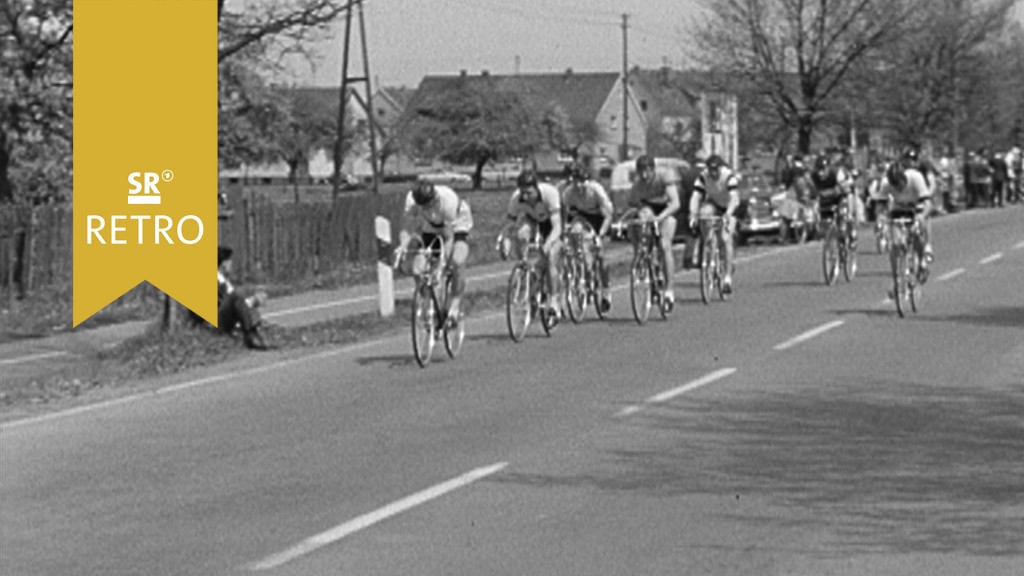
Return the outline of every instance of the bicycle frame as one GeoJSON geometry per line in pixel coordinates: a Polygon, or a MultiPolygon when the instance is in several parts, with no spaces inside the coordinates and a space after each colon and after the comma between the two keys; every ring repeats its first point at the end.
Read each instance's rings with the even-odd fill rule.
{"type": "Polygon", "coordinates": [[[921,242],[920,221],[916,218],[899,217],[889,219],[891,244],[890,249],[890,260],[894,284],[893,295],[899,317],[904,317],[906,313],[905,305],[909,303],[911,311],[916,312],[919,304],[921,287],[918,278],[918,273],[920,264],[917,252],[917,247],[921,242]]]}
{"type": "Polygon", "coordinates": [[[547,273],[548,266],[540,266],[542,251],[541,240],[538,232],[522,252],[521,256],[516,262],[509,276],[506,305],[506,318],[510,336],[514,342],[521,342],[534,316],[539,315],[546,334],[549,336],[555,325],[555,316],[542,304],[549,296],[547,273]]]}
{"type": "Polygon", "coordinates": [[[725,251],[723,235],[724,223],[722,216],[715,215],[713,216],[703,216],[699,218],[701,230],[700,240],[701,284],[700,282],[702,300],[706,304],[710,303],[712,296],[711,292],[713,287],[717,290],[720,299],[725,300],[727,297],[722,287],[725,267],[725,251]]]}
{"type": "Polygon", "coordinates": [[[630,273],[631,287],[631,300],[634,317],[640,325],[647,321],[652,303],[658,305],[662,317],[666,319],[673,306],[665,296],[671,278],[666,278],[665,265],[665,255],[661,243],[660,228],[650,219],[638,219],[636,209],[628,211],[620,220],[617,226],[629,228],[631,235],[638,235],[634,241],[635,251],[630,273]]]}
{"type": "Polygon", "coordinates": [[[452,277],[452,272],[447,260],[444,242],[441,237],[435,237],[431,243],[410,252],[414,257],[423,257],[425,261],[425,269],[416,273],[411,322],[414,356],[421,367],[425,367],[429,364],[438,335],[443,337],[448,355],[453,359],[460,352],[464,337],[464,326],[460,320],[454,324],[449,321],[448,316],[452,277]]]}

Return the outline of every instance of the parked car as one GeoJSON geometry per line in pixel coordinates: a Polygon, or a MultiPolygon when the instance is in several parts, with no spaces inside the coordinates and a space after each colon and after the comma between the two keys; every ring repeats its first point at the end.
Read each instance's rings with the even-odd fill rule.
{"type": "Polygon", "coordinates": [[[436,184],[470,184],[472,180],[469,175],[449,170],[438,170],[438,171],[423,173],[418,176],[419,179],[436,184]]]}
{"type": "Polygon", "coordinates": [[[740,203],[737,209],[736,240],[738,244],[744,244],[753,236],[782,238],[783,226],[783,220],[777,209],[777,205],[772,199],[778,195],[766,175],[756,173],[742,176],[740,182],[740,203]]]}

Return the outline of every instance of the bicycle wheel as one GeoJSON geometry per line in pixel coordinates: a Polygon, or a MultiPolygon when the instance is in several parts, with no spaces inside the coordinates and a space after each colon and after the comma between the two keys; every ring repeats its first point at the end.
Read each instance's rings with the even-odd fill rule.
{"type": "Polygon", "coordinates": [[[900,317],[904,317],[906,312],[904,308],[906,304],[907,280],[906,272],[907,268],[906,254],[904,248],[895,246],[891,248],[891,255],[893,282],[893,298],[895,301],[897,311],[900,317]]]}
{"type": "Polygon", "coordinates": [[[667,316],[671,309],[669,304],[664,296],[668,288],[668,280],[666,276],[666,272],[661,260],[661,250],[656,250],[654,255],[649,261],[649,275],[652,280],[651,285],[651,292],[652,302],[657,303],[662,319],[667,319],[667,316]]]}
{"type": "Polygon", "coordinates": [[[714,250],[709,243],[706,236],[701,239],[700,248],[700,286],[702,299],[705,304],[709,304],[712,298],[712,292],[716,274],[715,270],[715,266],[717,262],[717,255],[714,254],[714,250]]]}
{"type": "MultiPolygon", "coordinates": [[[[847,230],[842,239],[843,244],[842,255],[843,271],[845,280],[850,283],[855,277],[857,270],[857,245],[853,238],[852,231],[847,230]]],[[[854,226],[853,222],[846,225],[849,226],[854,226]]]]}
{"type": "MultiPolygon", "coordinates": [[[[443,332],[445,347],[450,358],[454,359],[460,352],[462,348],[465,336],[465,324],[461,309],[455,319],[448,319],[445,323],[443,332]]],[[[446,282],[446,308],[450,310],[450,299],[453,287],[452,284],[453,278],[449,275],[446,282]]]]}
{"type": "Polygon", "coordinates": [[[575,252],[563,261],[565,272],[564,284],[566,292],[566,302],[569,316],[574,323],[578,323],[582,321],[586,312],[588,303],[588,291],[585,264],[581,253],[575,252]]]}
{"type": "Polygon", "coordinates": [[[428,284],[421,284],[414,293],[411,322],[413,350],[415,358],[421,367],[426,367],[430,362],[435,342],[435,324],[434,293],[432,287],[428,284]]]}
{"type": "Polygon", "coordinates": [[[531,273],[531,283],[533,287],[532,291],[536,294],[535,301],[538,303],[539,317],[546,336],[550,336],[558,320],[551,308],[551,302],[553,297],[548,293],[548,290],[545,273],[537,273],[535,268],[531,273]]]}
{"type": "Polygon", "coordinates": [[[723,247],[720,247],[716,250],[717,262],[715,269],[716,273],[715,278],[715,287],[720,300],[725,301],[729,299],[729,294],[723,290],[723,286],[726,269],[725,258],[725,252],[723,247]]]}
{"type": "Polygon", "coordinates": [[[909,250],[907,256],[907,266],[906,270],[907,286],[907,297],[909,301],[911,312],[917,313],[921,296],[921,286],[918,281],[918,273],[920,262],[915,250],[909,250]]]}
{"type": "Polygon", "coordinates": [[[512,341],[521,342],[531,321],[533,302],[532,303],[533,291],[529,270],[523,265],[517,264],[513,269],[510,275],[507,292],[506,310],[507,324],[512,341]]]}
{"type": "Polygon", "coordinates": [[[634,317],[639,324],[644,324],[648,319],[652,302],[651,297],[651,279],[649,274],[650,270],[648,262],[649,257],[644,251],[635,255],[631,267],[630,277],[631,293],[631,301],[634,317]]]}
{"type": "Polygon", "coordinates": [[[601,302],[601,260],[595,256],[592,262],[592,267],[587,280],[587,289],[596,311],[599,318],[603,320],[607,317],[607,313],[603,310],[603,302],[601,302]]]}
{"type": "Polygon", "coordinates": [[[832,285],[835,281],[838,275],[839,269],[839,235],[836,226],[830,225],[826,232],[823,244],[822,261],[824,278],[826,285],[832,285]]]}

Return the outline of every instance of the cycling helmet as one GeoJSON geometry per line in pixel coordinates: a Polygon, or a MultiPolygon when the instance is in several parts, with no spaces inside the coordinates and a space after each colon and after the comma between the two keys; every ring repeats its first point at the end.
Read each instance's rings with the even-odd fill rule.
{"type": "Polygon", "coordinates": [[[637,172],[641,172],[647,170],[654,170],[655,166],[654,159],[647,155],[641,155],[636,159],[635,166],[637,172]]]}
{"type": "Polygon", "coordinates": [[[891,186],[897,189],[901,189],[905,187],[907,183],[907,177],[901,165],[897,162],[892,162],[886,170],[885,178],[891,186]]]}
{"type": "Polygon", "coordinates": [[[538,179],[537,174],[532,170],[528,169],[522,171],[517,178],[517,185],[520,189],[532,187],[535,188],[538,186],[538,179]]]}
{"type": "Polygon", "coordinates": [[[902,158],[905,164],[909,165],[915,163],[919,162],[919,154],[917,149],[912,147],[908,147],[903,151],[902,158]]]}
{"type": "Polygon", "coordinates": [[[828,170],[831,165],[831,161],[830,157],[826,154],[821,154],[816,157],[815,162],[814,170],[817,172],[824,172],[828,170]]]}
{"type": "Polygon", "coordinates": [[[435,187],[431,182],[420,180],[417,184],[413,191],[413,198],[416,204],[423,206],[431,202],[436,197],[437,193],[435,187]]]}
{"type": "Polygon", "coordinates": [[[711,170],[719,169],[725,165],[724,159],[720,155],[714,154],[709,157],[706,162],[707,168],[711,170]]]}

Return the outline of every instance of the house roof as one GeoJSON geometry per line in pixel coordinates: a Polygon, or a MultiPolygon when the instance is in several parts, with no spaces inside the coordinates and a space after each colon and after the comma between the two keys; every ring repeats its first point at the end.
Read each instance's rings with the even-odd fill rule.
{"type": "Polygon", "coordinates": [[[650,111],[655,115],[663,117],[692,117],[699,113],[697,109],[699,99],[698,95],[704,86],[694,82],[694,79],[679,71],[665,67],[655,70],[647,70],[636,68],[630,71],[631,85],[637,87],[639,97],[649,100],[650,111]]]}
{"type": "Polygon", "coordinates": [[[465,84],[491,83],[495,89],[516,93],[524,99],[527,106],[536,111],[541,111],[556,107],[560,108],[573,123],[593,121],[620,78],[619,73],[609,72],[577,73],[570,69],[563,73],[551,74],[483,75],[434,75],[424,77],[410,103],[409,109],[415,109],[418,104],[434,94],[465,84]]]}

